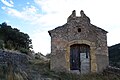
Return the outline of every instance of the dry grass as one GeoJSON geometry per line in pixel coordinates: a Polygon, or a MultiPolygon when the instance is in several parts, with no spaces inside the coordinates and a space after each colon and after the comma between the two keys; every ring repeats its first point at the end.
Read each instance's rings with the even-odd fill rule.
{"type": "Polygon", "coordinates": [[[43,77],[47,77],[52,79],[53,80],[120,80],[120,76],[114,74],[106,73],[105,72],[101,73],[97,74],[99,73],[95,73],[80,75],[71,73],[61,72],[58,73],[57,71],[57,73],[53,71],[50,71],[50,67],[49,69],[50,65],[49,61],[33,60],[35,61],[31,61],[31,62],[33,65],[32,64],[32,69],[34,69],[36,71],[40,72],[40,73],[43,77]]]}
{"type": "MultiPolygon", "coordinates": [[[[95,73],[80,75],[71,73],[61,72],[55,72],[50,70],[50,65],[49,61],[39,60],[35,59],[28,62],[30,63],[29,65],[29,69],[27,70],[31,72],[29,73],[28,71],[29,76],[30,74],[29,78],[30,76],[32,80],[40,80],[38,79],[42,77],[43,78],[50,78],[52,80],[120,80],[120,76],[115,74],[105,72],[101,73],[97,74],[99,73],[95,73]]],[[[1,80],[6,80],[4,75],[6,74],[1,71],[4,69],[0,68],[0,80],[3,79],[1,80]]]]}

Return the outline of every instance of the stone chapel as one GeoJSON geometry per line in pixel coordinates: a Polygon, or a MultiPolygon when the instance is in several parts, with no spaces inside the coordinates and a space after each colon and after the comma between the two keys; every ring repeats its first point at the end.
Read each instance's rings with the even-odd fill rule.
{"type": "Polygon", "coordinates": [[[81,74],[93,72],[100,72],[104,70],[109,64],[108,54],[107,39],[107,31],[96,26],[90,23],[90,18],[86,16],[83,10],[80,11],[80,16],[76,16],[76,11],[74,10],[71,15],[67,18],[67,23],[66,23],[63,25],[55,28],[55,29],[48,31],[49,34],[51,38],[51,53],[50,66],[51,70],[58,71],[69,71],[67,72],[75,71],[79,71],[81,74]]]}

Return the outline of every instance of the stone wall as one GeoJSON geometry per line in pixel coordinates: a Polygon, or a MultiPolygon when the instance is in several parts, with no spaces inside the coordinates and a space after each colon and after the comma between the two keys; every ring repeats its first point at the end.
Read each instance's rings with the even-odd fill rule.
{"type": "Polygon", "coordinates": [[[28,62],[30,58],[26,55],[22,54],[18,52],[7,50],[0,50],[0,80],[28,80],[28,76],[26,72],[29,66],[28,67],[29,62],[28,62]]]}

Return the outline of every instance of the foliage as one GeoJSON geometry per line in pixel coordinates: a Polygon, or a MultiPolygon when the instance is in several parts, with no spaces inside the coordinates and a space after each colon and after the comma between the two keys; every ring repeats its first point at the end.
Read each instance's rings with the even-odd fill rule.
{"type": "Polygon", "coordinates": [[[4,47],[4,41],[2,40],[0,40],[0,49],[2,49],[3,51],[4,47]]]}
{"type": "Polygon", "coordinates": [[[23,53],[28,54],[30,51],[28,49],[22,48],[21,47],[20,52],[23,53]]]}
{"type": "Polygon", "coordinates": [[[110,65],[115,66],[120,68],[120,44],[115,44],[117,45],[114,45],[108,48],[109,52],[109,55],[110,65]]]}
{"type": "Polygon", "coordinates": [[[29,36],[28,34],[21,32],[19,32],[21,31],[16,28],[12,28],[11,26],[7,25],[7,23],[3,22],[5,23],[0,24],[0,39],[3,40],[3,41],[5,45],[3,46],[7,49],[8,49],[12,50],[10,49],[15,50],[20,50],[24,48],[24,50],[30,50],[32,47],[32,41],[29,36]]]}

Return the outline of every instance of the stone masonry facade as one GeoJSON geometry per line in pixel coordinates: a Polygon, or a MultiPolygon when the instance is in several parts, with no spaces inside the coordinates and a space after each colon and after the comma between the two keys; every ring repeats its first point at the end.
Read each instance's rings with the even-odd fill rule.
{"type": "Polygon", "coordinates": [[[107,31],[104,30],[90,23],[90,18],[86,16],[83,10],[80,11],[80,15],[82,16],[76,16],[76,12],[75,9],[69,17],[68,16],[67,23],[52,30],[48,31],[50,36],[51,36],[51,59],[50,66],[51,70],[58,71],[71,71],[70,66],[71,62],[70,64],[70,46],[76,44],[85,44],[89,46],[90,46],[90,63],[89,61],[90,68],[89,72],[100,72],[104,70],[109,64],[108,54],[107,39],[107,31]]]}

